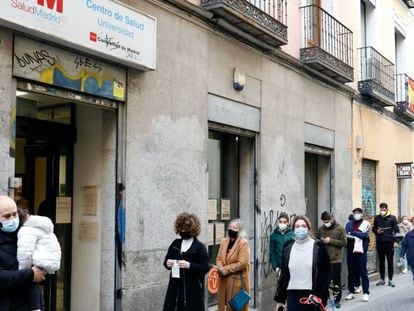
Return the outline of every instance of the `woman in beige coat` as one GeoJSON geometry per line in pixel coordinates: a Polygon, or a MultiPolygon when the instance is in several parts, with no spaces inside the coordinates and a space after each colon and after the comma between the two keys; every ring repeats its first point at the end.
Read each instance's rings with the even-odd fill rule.
{"type": "MultiPolygon", "coordinates": [[[[219,311],[232,311],[229,302],[238,292],[242,288],[240,271],[242,275],[244,284],[244,288],[248,293],[250,290],[249,270],[250,266],[249,261],[250,255],[250,251],[248,242],[242,229],[241,223],[239,219],[235,219],[230,222],[228,229],[228,235],[221,243],[216,260],[216,267],[218,271],[219,277],[217,297],[219,311]],[[225,307],[227,304],[227,310],[225,307]]],[[[245,307],[241,310],[245,311],[249,311],[249,303],[247,303],[245,307]]]]}

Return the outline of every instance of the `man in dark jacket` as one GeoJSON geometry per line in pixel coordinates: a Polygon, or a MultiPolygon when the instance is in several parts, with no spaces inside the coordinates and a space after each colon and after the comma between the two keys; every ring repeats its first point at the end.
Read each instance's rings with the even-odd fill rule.
{"type": "Polygon", "coordinates": [[[282,254],[284,244],[289,241],[293,239],[293,233],[289,226],[289,216],[285,213],[281,213],[278,218],[278,224],[274,231],[270,237],[270,260],[273,270],[276,270],[276,268],[281,268],[282,254]]]}
{"type": "Polygon", "coordinates": [[[400,259],[403,259],[406,254],[407,261],[413,275],[413,282],[414,280],[414,229],[413,229],[406,234],[401,244],[400,255],[400,259]]]}
{"type": "Polygon", "coordinates": [[[379,259],[380,277],[382,278],[377,282],[377,286],[385,284],[385,257],[387,258],[388,274],[388,286],[396,287],[392,281],[393,275],[393,264],[394,248],[398,248],[398,243],[395,238],[395,234],[399,232],[398,223],[396,217],[390,214],[387,203],[380,203],[380,214],[375,216],[374,221],[373,231],[376,237],[376,247],[379,259]]]}
{"type": "Polygon", "coordinates": [[[347,235],[347,256],[348,278],[348,284],[349,294],[344,298],[347,300],[355,299],[355,289],[359,282],[359,278],[362,278],[363,296],[362,300],[365,302],[369,302],[369,282],[367,268],[367,254],[369,242],[369,235],[370,223],[366,220],[363,219],[363,210],[358,207],[353,209],[353,219],[348,222],[345,228],[347,235]]]}
{"type": "Polygon", "coordinates": [[[329,212],[326,211],[321,214],[321,220],[323,221],[323,225],[319,228],[315,237],[325,243],[327,249],[329,254],[331,265],[331,271],[333,286],[334,286],[333,295],[335,299],[335,304],[336,308],[340,308],[340,301],[342,297],[341,269],[342,261],[342,248],[345,247],[347,242],[345,229],[338,223],[336,221],[329,212]]]}
{"type": "Polygon", "coordinates": [[[17,251],[17,230],[19,226],[19,219],[17,213],[17,208],[15,202],[7,196],[0,195],[0,222],[1,226],[0,231],[0,311],[30,311],[29,300],[29,293],[31,282],[39,282],[45,279],[44,273],[36,267],[29,269],[18,270],[18,262],[16,257],[17,251]]]}

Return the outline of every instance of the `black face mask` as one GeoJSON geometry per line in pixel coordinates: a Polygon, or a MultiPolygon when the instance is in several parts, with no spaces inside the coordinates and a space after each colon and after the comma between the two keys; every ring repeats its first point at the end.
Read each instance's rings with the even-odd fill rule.
{"type": "Polygon", "coordinates": [[[230,229],[228,229],[228,236],[231,238],[237,238],[238,236],[238,232],[230,229]]]}
{"type": "Polygon", "coordinates": [[[193,236],[188,232],[180,232],[179,235],[180,235],[182,239],[186,240],[191,238],[193,236]]]}

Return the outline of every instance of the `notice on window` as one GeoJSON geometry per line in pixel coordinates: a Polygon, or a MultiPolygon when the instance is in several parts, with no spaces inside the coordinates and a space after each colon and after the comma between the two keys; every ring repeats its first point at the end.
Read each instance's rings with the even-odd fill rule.
{"type": "Polygon", "coordinates": [[[80,221],[79,232],[79,240],[84,241],[97,241],[98,239],[98,235],[99,223],[95,222],[90,222],[82,221],[81,223],[80,221]]]}
{"type": "Polygon", "coordinates": [[[83,215],[89,215],[96,216],[97,214],[97,186],[86,186],[84,187],[83,188],[83,215]]]}
{"type": "Polygon", "coordinates": [[[71,214],[72,198],[70,197],[56,197],[56,223],[59,224],[67,223],[71,223],[71,214]]]}
{"type": "Polygon", "coordinates": [[[208,224],[207,241],[207,246],[214,245],[214,223],[210,223],[208,224]]]}
{"type": "Polygon", "coordinates": [[[221,199],[221,219],[224,220],[230,220],[230,199],[221,199]]]}
{"type": "Polygon", "coordinates": [[[208,220],[216,220],[217,218],[217,200],[215,199],[209,199],[208,202],[208,220]]]}
{"type": "Polygon", "coordinates": [[[224,222],[216,222],[215,227],[216,231],[216,235],[215,244],[220,244],[221,242],[224,238],[225,226],[224,222]]]}

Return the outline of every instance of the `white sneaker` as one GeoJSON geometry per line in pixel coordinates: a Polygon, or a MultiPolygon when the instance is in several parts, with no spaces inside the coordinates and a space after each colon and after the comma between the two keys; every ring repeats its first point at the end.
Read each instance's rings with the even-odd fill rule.
{"type": "Polygon", "coordinates": [[[349,293],[345,298],[345,300],[351,300],[355,298],[355,295],[353,293],[349,293]]]}
{"type": "Polygon", "coordinates": [[[404,274],[406,274],[408,271],[407,267],[406,269],[403,269],[402,272],[404,274]]]}
{"type": "Polygon", "coordinates": [[[368,302],[369,300],[369,294],[363,294],[363,298],[361,299],[365,302],[368,302]]]}
{"type": "Polygon", "coordinates": [[[355,288],[355,293],[358,294],[362,292],[362,287],[360,286],[355,288]]]}

